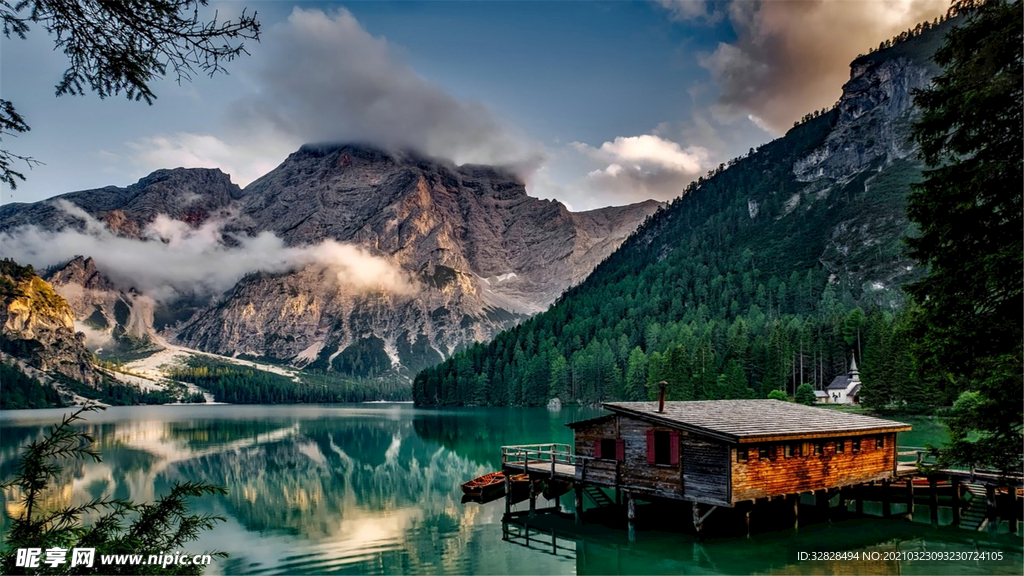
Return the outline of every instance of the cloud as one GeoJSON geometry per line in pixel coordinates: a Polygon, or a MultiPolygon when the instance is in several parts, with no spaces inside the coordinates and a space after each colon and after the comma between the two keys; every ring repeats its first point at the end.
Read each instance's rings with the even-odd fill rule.
{"type": "Polygon", "coordinates": [[[65,263],[77,255],[92,256],[100,270],[122,289],[134,288],[158,301],[170,301],[183,295],[216,296],[229,289],[245,275],[252,272],[284,273],[312,266],[321,269],[337,281],[340,289],[363,291],[382,290],[401,295],[410,295],[418,291],[415,282],[403,271],[383,258],[373,255],[359,247],[330,240],[307,246],[286,246],[283,240],[267,231],[254,236],[241,236],[224,233],[226,220],[211,220],[197,228],[160,214],[144,229],[142,240],[117,236],[110,229],[77,206],[65,200],[57,200],[57,206],[85,224],[81,230],[69,228],[59,231],[43,230],[32,224],[0,233],[5,256],[42,268],[65,263]],[[230,247],[224,240],[230,238],[230,247]]]}
{"type": "Polygon", "coordinates": [[[706,171],[709,163],[709,153],[705,148],[697,146],[683,147],[678,143],[654,134],[645,134],[637,136],[619,137],[595,147],[575,141],[571,146],[577,151],[600,163],[602,167],[590,171],[578,185],[586,190],[592,201],[597,198],[613,203],[633,202],[652,198],[662,200],[678,197],[688,183],[706,171]]]}
{"type": "Polygon", "coordinates": [[[701,158],[706,156],[706,151],[699,147],[692,146],[685,150],[677,143],[667,140],[655,135],[643,135],[628,137],[618,137],[611,141],[603,143],[600,147],[599,152],[606,156],[629,163],[649,164],[673,171],[696,173],[701,169],[700,164],[701,158]]]}
{"type": "Polygon", "coordinates": [[[717,112],[725,118],[749,118],[758,125],[778,134],[789,128],[796,119],[813,110],[831,106],[841,94],[841,86],[849,78],[849,63],[860,53],[864,53],[881,41],[945,12],[948,7],[947,0],[902,0],[884,1],[810,0],[795,1],[735,0],[728,7],[728,16],[738,38],[732,43],[720,43],[713,53],[704,55],[700,60],[701,65],[709,70],[721,89],[717,112]]]}
{"type": "Polygon", "coordinates": [[[680,21],[705,21],[709,23],[713,23],[722,19],[723,15],[720,2],[714,2],[706,0],[657,0],[658,4],[670,12],[673,20],[680,21]]]}
{"type": "Polygon", "coordinates": [[[149,169],[181,167],[215,167],[230,175],[234,182],[243,186],[272,170],[290,153],[296,150],[302,143],[299,139],[282,134],[268,133],[264,136],[245,138],[232,138],[230,142],[209,134],[176,133],[142,138],[128,144],[135,162],[149,169]]]}
{"type": "Polygon", "coordinates": [[[329,12],[295,8],[287,20],[270,29],[258,49],[261,64],[251,80],[254,93],[236,100],[225,117],[226,130],[218,136],[186,133],[145,138],[130,144],[143,161],[153,167],[179,166],[220,166],[243,185],[269,170],[303,143],[363,142],[391,149],[412,149],[431,156],[449,159],[458,164],[475,163],[510,166],[528,174],[544,160],[541,146],[531,141],[483,103],[456,98],[420,75],[396,55],[386,39],[369,34],[345,8],[329,12]]]}

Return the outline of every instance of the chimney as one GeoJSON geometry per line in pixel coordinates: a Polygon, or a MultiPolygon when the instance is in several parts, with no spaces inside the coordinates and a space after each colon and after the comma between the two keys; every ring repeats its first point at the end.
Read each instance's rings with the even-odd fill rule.
{"type": "Polygon", "coordinates": [[[659,402],[658,413],[664,413],[664,407],[666,394],[666,390],[667,382],[663,380],[664,381],[659,382],[659,390],[660,388],[659,397],[659,402]]]}

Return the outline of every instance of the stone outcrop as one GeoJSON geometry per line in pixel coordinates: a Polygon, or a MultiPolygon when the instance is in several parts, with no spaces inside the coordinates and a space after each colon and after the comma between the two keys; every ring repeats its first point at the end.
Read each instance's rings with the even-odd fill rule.
{"type": "Polygon", "coordinates": [[[843,87],[843,92],[839,102],[836,124],[822,147],[795,163],[794,172],[800,181],[811,182],[826,179],[842,182],[866,170],[890,164],[894,161],[912,156],[917,149],[909,138],[910,125],[915,115],[913,104],[913,90],[928,86],[934,73],[930,66],[906,57],[898,57],[893,59],[855,61],[851,66],[851,78],[843,87]]]}
{"type": "Polygon", "coordinates": [[[154,315],[156,304],[152,299],[131,289],[125,291],[118,288],[115,283],[100,272],[91,257],[78,256],[65,265],[49,273],[47,279],[68,303],[74,314],[76,329],[85,333],[87,346],[95,350],[100,349],[109,351],[130,349],[136,351],[156,347],[150,339],[155,327],[154,315]]]}
{"type": "Polygon", "coordinates": [[[34,368],[47,372],[56,372],[74,380],[95,386],[102,380],[92,367],[92,356],[84,347],[84,335],[74,330],[74,313],[66,301],[56,293],[51,285],[36,275],[28,268],[21,267],[10,261],[4,261],[0,273],[0,347],[7,353],[26,362],[34,368]]]}

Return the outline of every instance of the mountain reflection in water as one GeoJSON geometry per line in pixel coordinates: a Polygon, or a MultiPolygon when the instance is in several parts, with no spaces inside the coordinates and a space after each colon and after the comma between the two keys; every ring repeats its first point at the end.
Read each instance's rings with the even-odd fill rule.
{"type": "MultiPolygon", "coordinates": [[[[51,507],[99,497],[119,497],[148,502],[167,492],[173,481],[200,480],[225,486],[229,494],[195,501],[194,511],[222,515],[228,519],[192,546],[194,550],[224,550],[231,556],[207,569],[208,574],[276,573],[475,574],[668,573],[839,573],[851,570],[827,563],[796,563],[795,550],[836,550],[838,544],[878,530],[878,523],[811,526],[794,535],[760,534],[751,539],[726,539],[697,544],[686,533],[641,532],[636,542],[628,542],[623,530],[596,525],[584,527],[563,541],[571,550],[558,556],[503,540],[502,500],[485,505],[461,503],[461,482],[499,468],[501,445],[572,440],[565,423],[600,414],[594,409],[491,409],[419,410],[410,406],[373,404],[356,406],[179,406],[114,408],[89,416],[84,428],[93,434],[104,457],[101,463],[74,463],[65,469],[61,484],[45,497],[51,507]]],[[[20,447],[60,418],[61,410],[2,412],[0,418],[0,477],[12,474],[20,447]]],[[[970,540],[958,532],[888,520],[882,538],[856,544],[863,547],[918,546],[959,549],[970,540]]],[[[980,564],[989,573],[1015,569],[1020,574],[1021,547],[997,543],[1010,559],[999,566],[980,564]]],[[[18,494],[9,492],[0,496],[8,513],[19,513],[18,494]]],[[[887,568],[864,564],[861,571],[884,573],[887,568]]],[[[942,565],[926,564],[924,572],[944,571],[942,565]]],[[[563,497],[564,507],[571,509],[572,494],[563,497]]]]}

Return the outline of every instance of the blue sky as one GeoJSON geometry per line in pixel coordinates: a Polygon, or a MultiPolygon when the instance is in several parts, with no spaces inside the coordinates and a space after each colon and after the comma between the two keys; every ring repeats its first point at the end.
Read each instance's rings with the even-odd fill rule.
{"type": "Polygon", "coordinates": [[[251,56],[229,64],[229,74],[178,85],[170,79],[158,82],[154,106],[119,98],[53,96],[53,87],[67,63],[38,25],[23,39],[2,39],[0,95],[14,103],[33,129],[27,134],[3,140],[2,146],[46,163],[25,172],[28,178],[17,190],[2,189],[2,202],[35,201],[73,190],[130,184],[155,169],[182,166],[220,167],[242,186],[273,168],[304,142],[358,140],[398,148],[409,147],[455,161],[514,165],[535,196],[558,198],[575,210],[677,196],[689,181],[725,161],[779,135],[803,113],[832,104],[839,96],[852,58],[885,38],[944,11],[949,3],[939,0],[735,0],[723,2],[661,0],[654,2],[219,2],[210,6],[229,18],[246,6],[257,9],[263,26],[263,42],[250,46],[251,56]]]}

